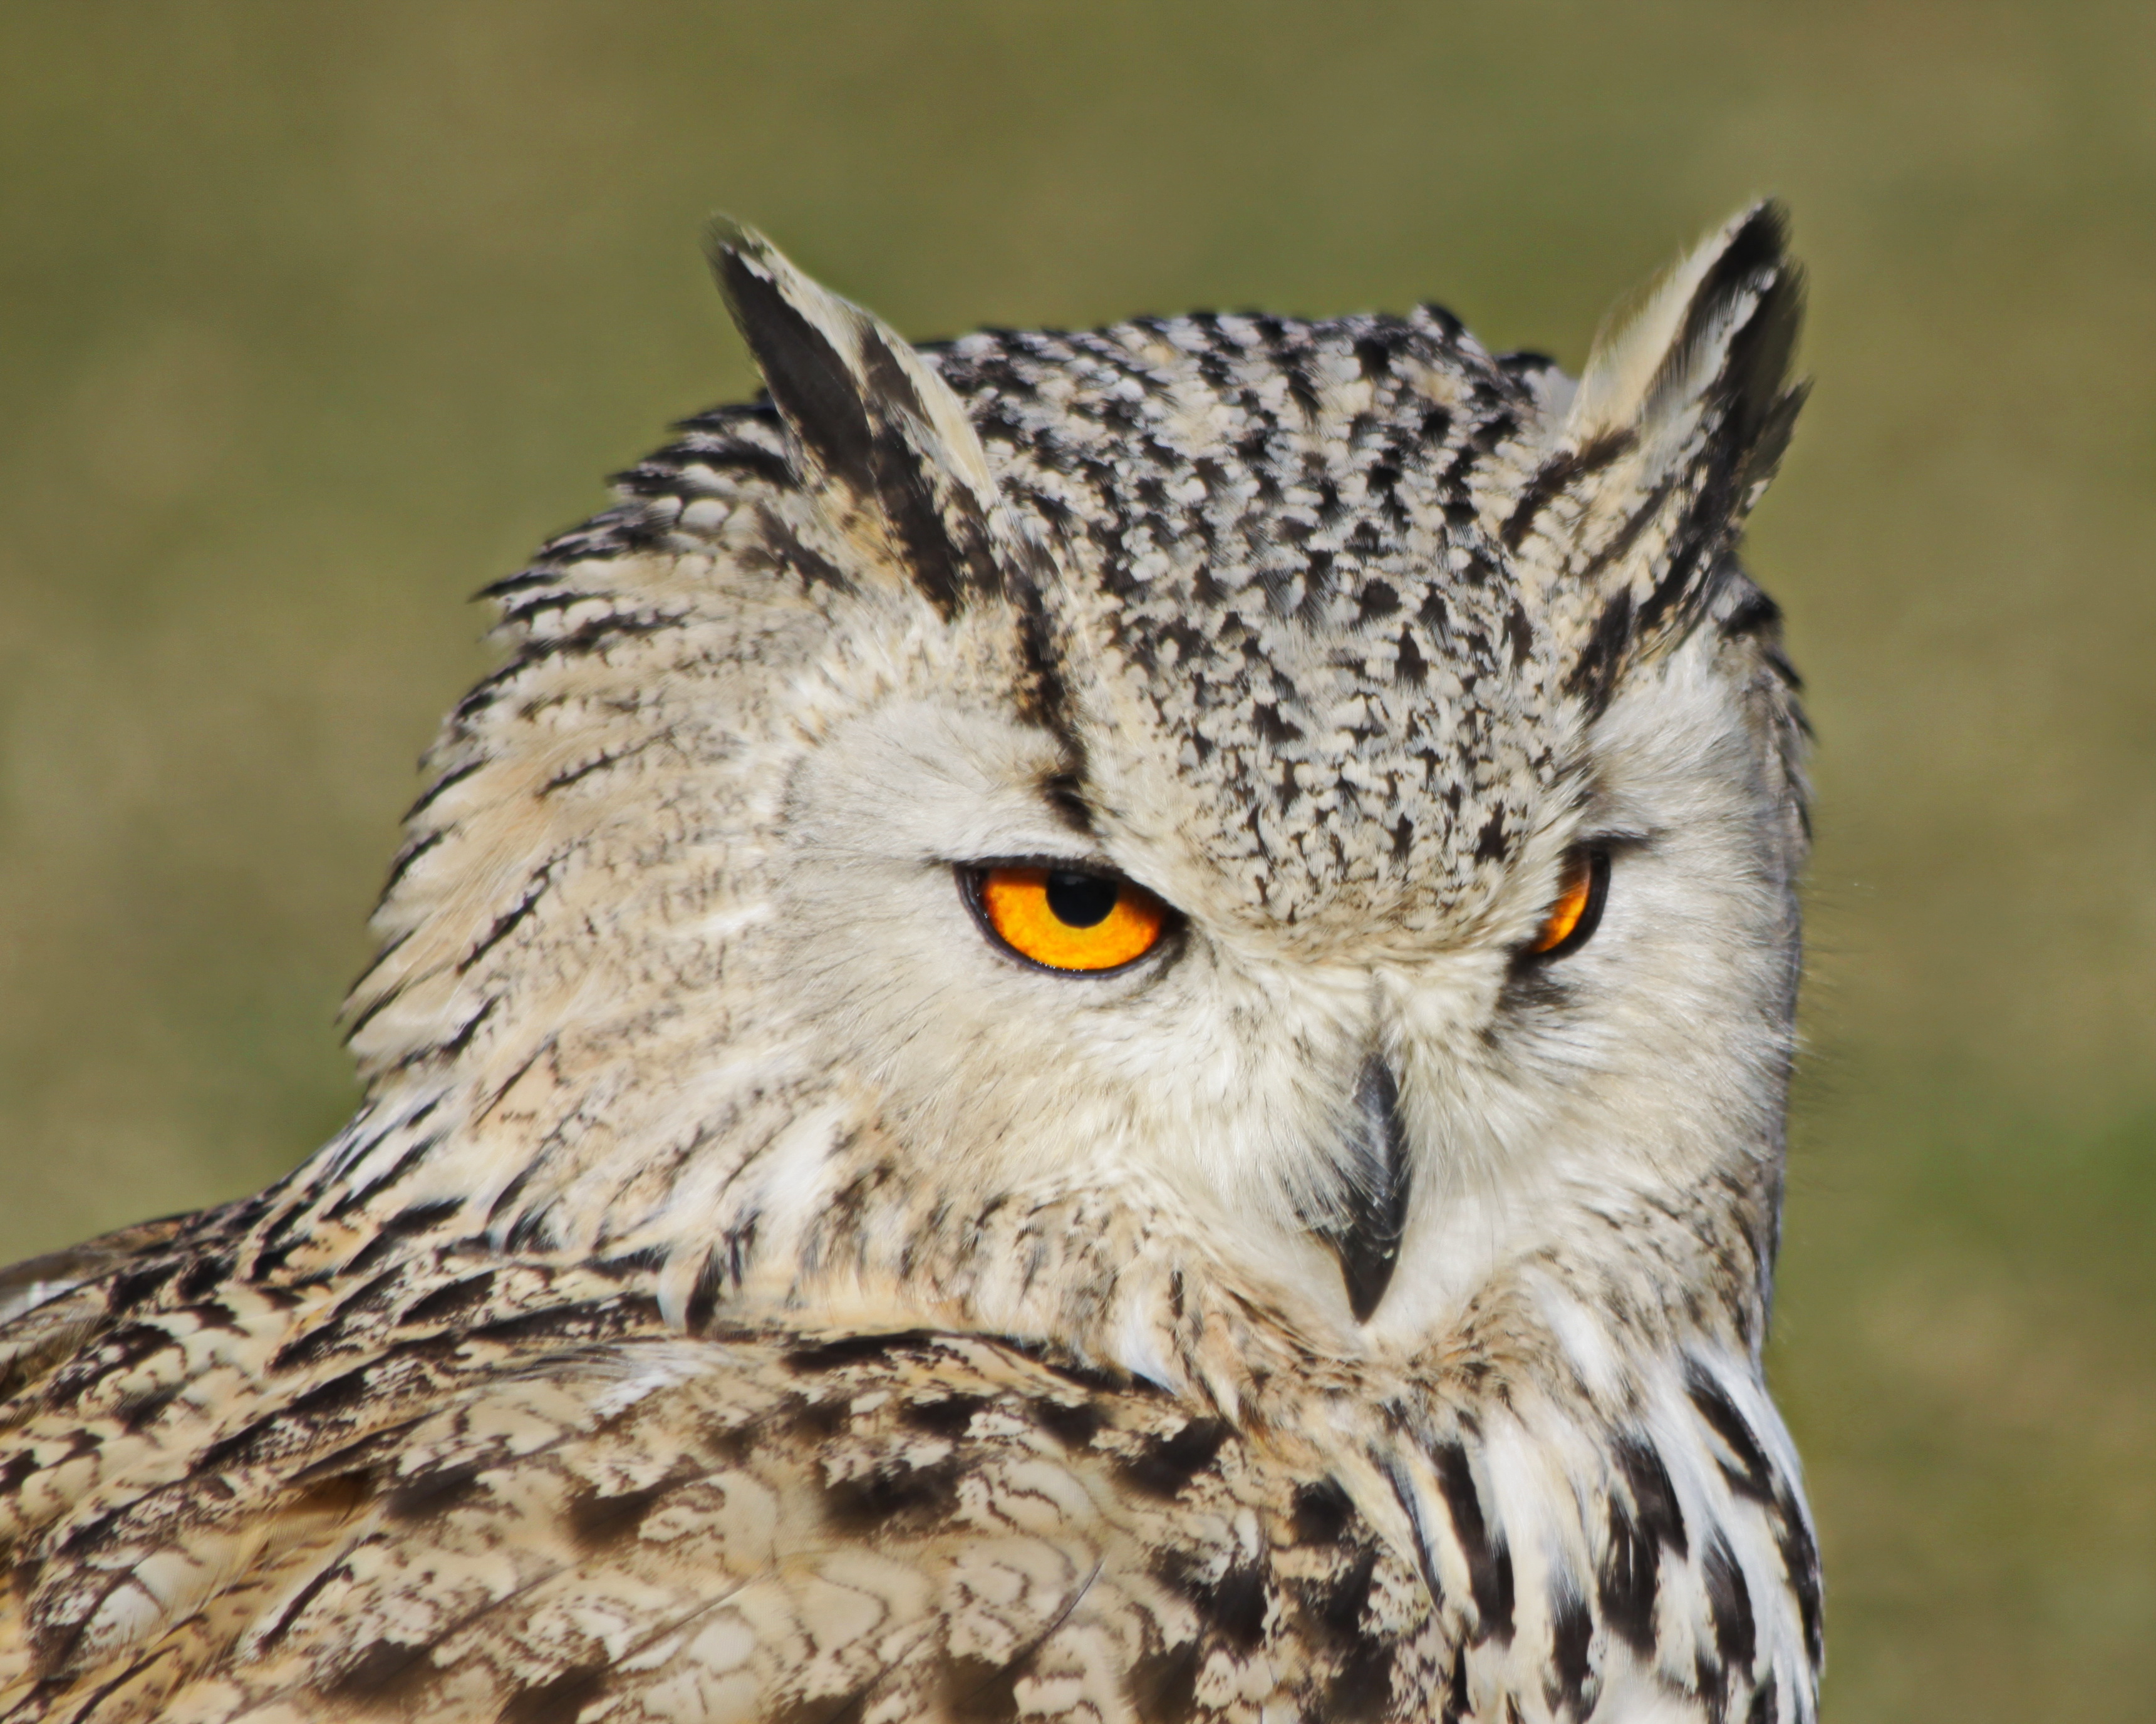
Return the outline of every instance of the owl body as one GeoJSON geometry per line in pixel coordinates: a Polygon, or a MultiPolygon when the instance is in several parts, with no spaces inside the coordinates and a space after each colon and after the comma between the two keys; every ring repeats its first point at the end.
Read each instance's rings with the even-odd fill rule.
{"type": "Polygon", "coordinates": [[[1817,1563],[1794,1456],[1761,1382],[1798,957],[1801,729],[1770,606],[1734,562],[1735,536],[1788,437],[1798,280],[1767,208],[1741,216],[1680,265],[1571,381],[1537,358],[1489,357],[1449,316],[1148,319],[1089,334],[994,333],[918,351],[743,233],[721,235],[714,262],[770,394],[702,416],[621,481],[621,502],[498,587],[507,662],[451,715],[377,918],[383,949],[349,1008],[367,1099],[344,1133],[270,1191],[22,1267],[0,1299],[0,1537],[16,1580],[0,1610],[0,1718],[1476,1720],[1809,1719],[1820,1655],[1817,1563]]]}

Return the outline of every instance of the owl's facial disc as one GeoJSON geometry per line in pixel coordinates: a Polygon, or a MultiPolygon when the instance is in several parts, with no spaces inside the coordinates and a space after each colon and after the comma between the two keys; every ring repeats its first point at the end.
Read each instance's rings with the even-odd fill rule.
{"type": "Polygon", "coordinates": [[[1060,740],[1004,712],[964,713],[926,700],[886,705],[830,738],[795,787],[793,818],[803,847],[783,923],[839,936],[789,964],[824,1024],[850,1024],[902,1142],[980,1146],[963,1160],[976,1179],[1165,1182],[1182,1193],[1232,1258],[1279,1267],[1346,1321],[1389,1323],[1419,1204],[1444,1204],[1459,1178],[1457,1102],[1480,1089],[1486,1111],[1502,1117],[1504,1085],[1489,1083],[1489,1049],[1518,1014],[1576,1020],[1578,986],[1559,978],[1594,942],[1613,898],[1612,844],[1594,835],[1522,870],[1504,917],[1402,949],[1383,930],[1251,929],[1229,888],[1209,894],[1203,875],[1180,875],[1174,901],[1151,885],[1177,877],[1172,846],[1121,829],[1110,810],[1071,801],[1060,740]],[[979,1072],[1004,1074],[984,1091],[979,1072]]]}
{"type": "Polygon", "coordinates": [[[1498,1260],[1542,1241],[1580,1181],[1661,1183],[1669,1166],[1703,1167],[1737,1102],[1713,1075],[1765,1034],[1788,919],[1779,861],[1749,813],[1759,793],[1743,685],[1724,673],[1748,649],[1704,633],[1618,698],[1491,893],[1427,931],[1410,918],[1253,917],[1235,877],[1193,861],[1176,826],[1106,796],[1141,745],[1101,729],[1081,736],[1096,777],[1072,774],[1069,742],[1014,703],[951,694],[948,670],[927,660],[911,688],[874,694],[804,757],[787,793],[788,852],[770,921],[790,1015],[853,1075],[896,1161],[954,1205],[1086,1200],[1156,1219],[1165,1252],[1258,1287],[1344,1344],[1414,1347],[1472,1300],[1498,1260]]]}
{"type": "MultiPolygon", "coordinates": [[[[1172,962],[1183,918],[1159,898],[1122,875],[1093,865],[1032,859],[962,865],[955,870],[959,891],[989,945],[1023,966],[1078,979],[1113,975],[1144,962],[1172,962]]],[[[1373,1052],[1362,1063],[1339,1141],[1318,1152],[1317,1160],[1336,1165],[1337,1179],[1310,1229],[1337,1256],[1350,1310],[1357,1323],[1368,1323],[1391,1283],[1404,1235],[1412,1178],[1409,1135],[1397,1077],[1383,1054],[1373,1052]]],[[[1576,844],[1563,858],[1556,895],[1532,940],[1516,954],[1515,968],[1534,968],[1562,959],[1584,947],[1599,926],[1610,882],[1610,847],[1599,844],[1576,844]]]]}

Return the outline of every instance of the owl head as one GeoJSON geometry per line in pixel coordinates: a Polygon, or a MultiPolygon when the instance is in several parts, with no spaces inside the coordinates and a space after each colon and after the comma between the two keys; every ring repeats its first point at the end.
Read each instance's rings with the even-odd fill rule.
{"type": "Polygon", "coordinates": [[[350,1008],[368,1104],[322,1161],[322,1212],[487,1233],[501,1245],[638,1265],[684,1322],[731,1303],[921,1315],[1048,1338],[1164,1380],[1185,1371],[1177,1337],[1252,1311],[1317,1354],[1413,1357],[1543,1285],[1656,1325],[1707,1324],[1755,1347],[1772,1249],[1799,947],[1794,880],[1805,849],[1799,716],[1771,603],[1738,567],[1737,536],[1782,452],[1801,395],[1788,377],[1801,291],[1774,207],[1733,219],[1611,321],[1577,383],[1534,355],[1491,356],[1440,309],[1313,322],[1246,315],[1143,319],[1087,334],[992,332],[916,349],[739,228],[717,233],[713,263],[768,394],[687,422],[679,442],[622,477],[622,501],[498,587],[508,660],[451,717],[377,920],[384,949],[350,1008]]]}

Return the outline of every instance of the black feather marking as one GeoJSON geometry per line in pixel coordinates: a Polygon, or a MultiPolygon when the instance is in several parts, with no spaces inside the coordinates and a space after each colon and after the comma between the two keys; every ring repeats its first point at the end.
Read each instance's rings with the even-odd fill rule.
{"type": "Polygon", "coordinates": [[[855,375],[826,335],[790,300],[778,283],[732,244],[722,244],[714,249],[713,263],[731,310],[778,407],[816,461],[831,477],[865,499],[875,495],[874,434],[855,375]]]}
{"type": "Polygon", "coordinates": [[[900,1411],[900,1423],[909,1428],[944,1438],[959,1438],[967,1434],[975,1414],[987,1402],[983,1396],[953,1393],[940,1398],[908,1402],[900,1411]]]}
{"type": "Polygon", "coordinates": [[[1814,1536],[1794,1503],[1785,1497],[1779,1504],[1778,1546],[1789,1584],[1797,1600],[1808,1655],[1815,1668],[1824,1661],[1823,1608],[1819,1554],[1814,1536]]]}
{"type": "Polygon", "coordinates": [[[844,1536],[881,1538],[896,1532],[922,1532],[942,1522],[957,1510],[963,1472],[956,1455],[952,1455],[921,1466],[890,1465],[862,1475],[829,1481],[824,1491],[824,1507],[829,1524],[844,1536]]]}
{"type": "Polygon", "coordinates": [[[729,1274],[731,1255],[715,1248],[707,1251],[700,1268],[685,1308],[685,1324],[690,1334],[703,1333],[710,1323],[732,1277],[729,1274]]]}
{"type": "Polygon", "coordinates": [[[334,1700],[356,1700],[369,1706],[394,1711],[409,1703],[429,1682],[435,1671],[427,1644],[411,1644],[385,1639],[372,1643],[327,1687],[326,1697],[334,1700]]]}
{"type": "Polygon", "coordinates": [[[148,1302],[176,1275],[182,1266],[181,1260],[174,1260],[124,1272],[111,1281],[106,1299],[106,1315],[116,1319],[127,1315],[148,1302]]]}
{"type": "Polygon", "coordinates": [[[1117,1466],[1121,1476],[1136,1490],[1164,1499],[1173,1498],[1214,1462],[1229,1433],[1224,1422],[1209,1419],[1192,1419],[1171,1435],[1151,1440],[1137,1455],[1125,1458],[1117,1466]]]}
{"type": "Polygon", "coordinates": [[[435,1519],[474,1496],[479,1488],[478,1481],[484,1467],[480,1462],[470,1461],[432,1468],[398,1481],[382,1498],[382,1511],[388,1518],[400,1521],[435,1519]]]}
{"type": "Polygon", "coordinates": [[[567,1506],[567,1517],[571,1535],[582,1549],[593,1552],[627,1542],[637,1537],[646,1517],[679,1480],[665,1478],[651,1485],[607,1495],[593,1489],[578,1493],[567,1506]]]}
{"type": "Polygon", "coordinates": [[[1034,1419],[1067,1449],[1081,1449],[1088,1446],[1102,1425],[1102,1416],[1098,1408],[1087,1402],[1067,1403],[1041,1396],[1029,1403],[1034,1419]]]}
{"type": "Polygon", "coordinates": [[[538,1310],[487,1322],[470,1331],[469,1337],[508,1346],[547,1340],[578,1342],[609,1340],[631,1329],[655,1325],[659,1316],[655,1301],[639,1296],[614,1296],[538,1310]]]}
{"type": "Polygon", "coordinates": [[[212,1251],[193,1261],[174,1286],[174,1297],[182,1301],[190,1301],[204,1297],[214,1288],[234,1275],[237,1258],[230,1252],[212,1251]]]}
{"type": "Polygon", "coordinates": [[[393,892],[418,861],[444,840],[453,829],[445,827],[437,829],[403,846],[393,859],[381,895],[385,899],[393,892]]]}
{"type": "Polygon", "coordinates": [[[1633,634],[1633,606],[1629,587],[1619,590],[1604,609],[1566,680],[1566,690],[1583,698],[1590,714],[1599,714],[1607,705],[1615,685],[1617,675],[1633,634]]]}
{"type": "Polygon", "coordinates": [[[329,1419],[364,1403],[377,1390],[367,1367],[362,1367],[336,1377],[201,1449],[189,1468],[189,1476],[198,1479],[211,1477],[234,1465],[245,1465],[264,1450],[274,1446],[278,1436],[293,1426],[316,1419],[329,1419]]]}
{"type": "MultiPolygon", "coordinates": [[[[357,1183],[326,1212],[329,1219],[337,1219],[360,1209],[417,1171],[430,1152],[443,1141],[439,1133],[421,1137],[401,1151],[390,1166],[363,1182],[357,1183]]],[[[462,1207],[461,1199],[442,1199],[408,1208],[386,1221],[382,1230],[400,1237],[420,1229],[462,1207]]]]}
{"type": "Polygon", "coordinates": [[[1663,473],[1644,503],[1593,555],[1580,576],[1589,582],[1626,555],[1648,524],[1666,518],[1674,496],[1680,518],[1669,521],[1671,552],[1651,590],[1633,604],[1623,593],[1612,600],[1567,684],[1598,712],[1607,700],[1633,639],[1688,632],[1721,582],[1726,552],[1751,504],[1780,460],[1806,392],[1788,378],[1804,305],[1803,272],[1786,256],[1787,222],[1781,208],[1769,202],[1750,212],[1706,271],[1650,387],[1650,416],[1661,409],[1711,341],[1723,343],[1717,369],[1701,393],[1709,440],[1682,469],[1663,473]]]}
{"type": "Polygon", "coordinates": [[[1726,1665],[1733,1670],[1748,1670],[1756,1650],[1756,1627],[1749,1591],[1732,1552],[1718,1530],[1706,1546],[1702,1559],[1702,1575],[1717,1648],[1726,1665]]]}
{"type": "Polygon", "coordinates": [[[1216,1578],[1207,1577],[1204,1557],[1186,1550],[1171,1549],[1162,1553],[1154,1564],[1154,1575],[1163,1585],[1190,1603],[1204,1628],[1245,1655],[1261,1644],[1268,1605],[1265,1574],[1261,1568],[1245,1564],[1230,1566],[1216,1578]]]}
{"type": "Polygon", "coordinates": [[[574,1724],[588,1707],[607,1692],[612,1671],[608,1665],[601,1664],[573,1667],[546,1681],[526,1687],[507,1702],[500,1713],[501,1724],[574,1724]]]}
{"type": "Polygon", "coordinates": [[[1585,1719],[1589,1711],[1584,1692],[1592,1674],[1589,1655],[1593,1620],[1587,1604],[1578,1591],[1567,1582],[1554,1588],[1550,1603],[1552,1622],[1551,1670],[1558,1686],[1558,1706],[1569,1711],[1574,1719],[1585,1719]]]}
{"type": "Polygon", "coordinates": [[[1398,680],[1421,686],[1427,679],[1429,662],[1416,645],[1411,631],[1403,629],[1397,640],[1394,669],[1398,680]]]}
{"type": "Polygon", "coordinates": [[[1750,1427],[1713,1378],[1695,1362],[1687,1366],[1686,1393],[1703,1419],[1736,1458],[1736,1467],[1720,1463],[1724,1477],[1738,1494],[1758,1502],[1769,1502],[1774,1499],[1776,1481],[1773,1469],[1750,1427]]]}
{"type": "Polygon", "coordinates": [[[275,1648],[283,1640],[307,1606],[327,1587],[351,1578],[351,1571],[342,1562],[325,1564],[288,1600],[266,1632],[261,1633],[254,1644],[266,1650],[275,1648]]]}
{"type": "Polygon", "coordinates": [[[1124,1683],[1125,1692],[1142,1724],[1187,1724],[1197,1716],[1194,1706],[1203,1643],[1195,1637],[1181,1644],[1155,1648],[1133,1661],[1124,1683]]]}
{"type": "Polygon", "coordinates": [[[482,755],[473,757],[440,774],[405,812],[403,819],[408,823],[429,808],[445,793],[490,763],[490,757],[482,755]]]}
{"type": "Polygon", "coordinates": [[[774,401],[808,454],[830,480],[879,518],[893,541],[905,573],[943,617],[952,618],[974,593],[1001,590],[1002,578],[985,520],[973,496],[961,485],[941,480],[939,464],[922,440],[934,437],[929,410],[891,341],[871,320],[857,317],[858,370],[774,279],[734,244],[722,239],[714,250],[713,264],[743,336],[756,357],[774,401]]]}
{"type": "Polygon", "coordinates": [[[1804,294],[1801,272],[1787,259],[1787,217],[1778,204],[1759,205],[1702,283],[1687,323],[1686,339],[1697,339],[1697,326],[1741,292],[1757,291],[1760,302],[1731,339],[1719,385],[1728,403],[1730,418],[1724,434],[1744,469],[1753,466],[1764,451],[1769,465],[1779,454],[1803,392],[1789,388],[1787,382],[1801,317],[1804,294]]]}
{"type": "Polygon", "coordinates": [[[871,418],[876,427],[876,473],[883,506],[903,552],[908,573],[942,615],[953,616],[973,593],[1000,591],[1001,577],[988,542],[988,530],[972,495],[956,485],[937,485],[933,459],[916,444],[916,438],[933,435],[920,394],[880,331],[870,325],[862,337],[871,418]]]}
{"type": "Polygon", "coordinates": [[[1343,1537],[1354,1516],[1353,1503],[1345,1490],[1334,1480],[1329,1477],[1298,1486],[1295,1496],[1292,1523],[1295,1539],[1298,1545],[1327,1545],[1337,1543],[1343,1537]]]}
{"type": "Polygon", "coordinates": [[[1339,1663],[1326,1686],[1324,1707],[1318,1715],[1331,1724],[1367,1724],[1386,1715],[1391,1698],[1396,1648],[1390,1637],[1369,1620],[1377,1574],[1377,1552],[1365,1547],[1344,1572],[1306,1601],[1310,1629],[1332,1650],[1339,1663]]]}
{"type": "Polygon", "coordinates": [[[452,1060],[469,1049],[480,1030],[502,1003],[502,996],[498,994],[489,997],[447,1039],[430,1048],[418,1049],[398,1061],[398,1069],[403,1070],[431,1060],[452,1060]]]}
{"type": "Polygon", "coordinates": [[[403,1310],[398,1316],[401,1325],[423,1325],[444,1322],[464,1316],[484,1304],[493,1290],[495,1271],[485,1269],[477,1274],[435,1289],[403,1310]]]}
{"type": "Polygon", "coordinates": [[[1598,1576],[1598,1593],[1603,1616],[1611,1630],[1641,1655],[1650,1654],[1656,1643],[1655,1615],[1661,1547],[1653,1537],[1645,1534],[1624,1505],[1613,1496],[1609,1504],[1609,1540],[1598,1576]]]}
{"type": "Polygon", "coordinates": [[[832,1371],[862,1361],[880,1358],[890,1352],[921,1344],[932,1339],[928,1331],[913,1330],[847,1337],[825,1342],[807,1344],[790,1349],[785,1356],[787,1367],[798,1374],[832,1371]]]}
{"type": "Polygon", "coordinates": [[[855,584],[833,563],[803,542],[789,524],[774,509],[759,506],[755,517],[762,543],[760,552],[744,552],[745,560],[758,557],[767,560],[767,566],[789,571],[798,578],[805,590],[820,584],[841,593],[854,593],[855,584]]]}
{"type": "Polygon", "coordinates": [[[1080,831],[1092,830],[1092,811],[1083,793],[1087,755],[1076,705],[1065,677],[1054,627],[1041,596],[1040,581],[1030,570],[1010,584],[1018,613],[1020,646],[1029,676],[1029,687],[1024,691],[1026,709],[1058,738],[1065,749],[1065,762],[1048,791],[1052,805],[1080,831]]]}
{"type": "Polygon", "coordinates": [[[1716,387],[1732,410],[1733,421],[1728,428],[1738,448],[1749,449],[1781,398],[1801,314],[1803,295],[1801,274],[1787,257],[1788,220],[1783,207],[1769,200],[1752,210],[1705,274],[1690,301],[1682,329],[1666,357],[1653,387],[1658,393],[1674,386],[1693,352],[1710,336],[1713,326],[1743,294],[1757,293],[1760,300],[1742,326],[1732,332],[1716,387]]]}
{"type": "Polygon", "coordinates": [[[1501,528],[1500,538],[1507,549],[1517,549],[1543,511],[1574,484],[1601,469],[1634,445],[1635,434],[1625,429],[1597,438],[1576,450],[1568,450],[1546,461],[1522,488],[1518,503],[1501,528]]]}
{"type": "Polygon", "coordinates": [[[1768,594],[1754,587],[1746,593],[1718,625],[1723,639],[1735,639],[1760,635],[1771,635],[1778,630],[1783,620],[1782,608],[1768,594]]]}
{"type": "Polygon", "coordinates": [[[1614,1455],[1632,1496],[1640,1535],[1656,1545],[1666,1546],[1681,1558],[1689,1553],[1686,1526],[1666,1466],[1653,1444],[1642,1438],[1620,1437],[1614,1446],[1614,1455]]]}
{"type": "Polygon", "coordinates": [[[528,877],[523,893],[514,905],[496,916],[489,929],[457,962],[456,974],[465,974],[533,912],[552,884],[557,858],[542,865],[528,877]]]}
{"type": "Polygon", "coordinates": [[[1435,1539],[1424,1510],[1423,1496],[1396,1456],[1380,1455],[1373,1457],[1391,1486],[1395,1497],[1408,1516],[1415,1546],[1415,1555],[1420,1576],[1434,1606],[1441,1605],[1445,1595],[1438,1575],[1438,1564],[1435,1539]]]}
{"type": "Polygon", "coordinates": [[[1465,1448],[1456,1441],[1438,1444],[1430,1455],[1469,1571],[1471,1588],[1478,1615],[1477,1642],[1493,1637],[1509,1642],[1513,1632],[1514,1578],[1508,1547],[1501,1532],[1493,1535],[1486,1523],[1465,1448]]]}

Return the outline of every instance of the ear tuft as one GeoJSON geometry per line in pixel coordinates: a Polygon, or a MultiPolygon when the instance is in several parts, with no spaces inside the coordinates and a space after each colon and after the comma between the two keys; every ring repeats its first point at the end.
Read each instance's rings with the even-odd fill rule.
{"type": "Polygon", "coordinates": [[[1802,272],[1788,257],[1788,218],[1780,204],[1767,200],[1739,215],[1614,312],[1599,333],[1566,421],[1566,436],[1584,447],[1615,434],[1651,435],[1656,428],[1710,407],[1728,413],[1727,431],[1748,444],[1764,428],[1784,394],[1803,305],[1802,272]]]}
{"type": "Polygon", "coordinates": [[[872,434],[862,397],[858,332],[865,316],[804,277],[757,233],[726,217],[712,223],[706,246],[711,265],[731,311],[779,411],[829,475],[865,487],[869,479],[872,434]]]}
{"type": "Polygon", "coordinates": [[[1579,646],[1571,683],[1595,706],[1605,700],[1625,669],[1684,633],[1705,613],[1741,528],[1782,457],[1806,390],[1789,377],[1803,308],[1803,273],[1788,254],[1788,218],[1779,204],[1763,201],[1737,216],[1607,321],[1561,421],[1552,427],[1548,452],[1507,531],[1521,541],[1532,530],[1542,543],[1525,547],[1570,594],[1579,646]]]}
{"type": "Polygon", "coordinates": [[[875,560],[893,562],[944,616],[954,615],[973,593],[998,589],[1003,580],[995,544],[998,498],[982,445],[961,403],[947,386],[907,343],[870,314],[814,282],[752,228],[721,217],[708,230],[707,251],[721,291],[794,442],[798,466],[837,527],[875,560]]]}

